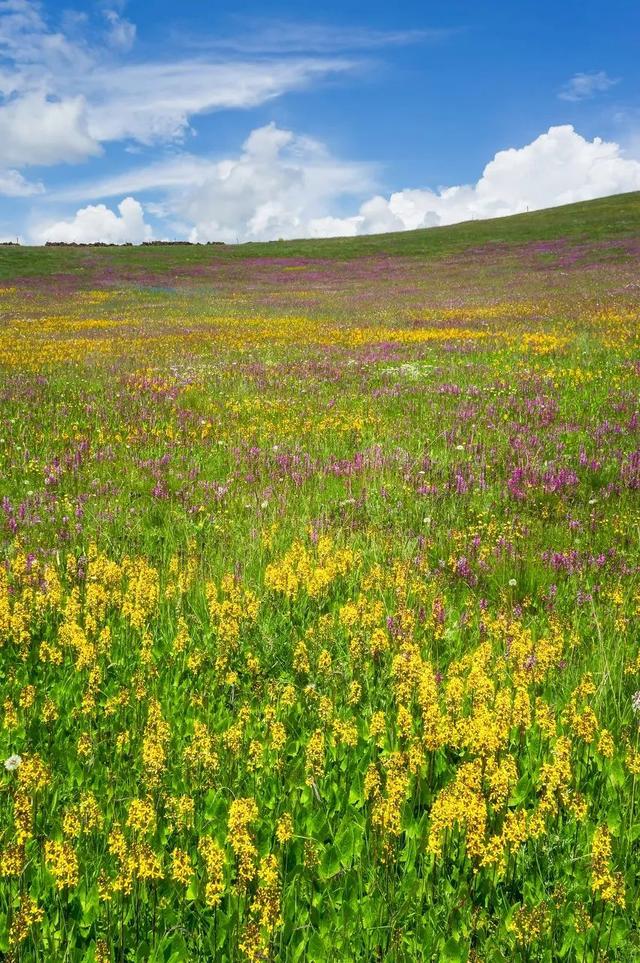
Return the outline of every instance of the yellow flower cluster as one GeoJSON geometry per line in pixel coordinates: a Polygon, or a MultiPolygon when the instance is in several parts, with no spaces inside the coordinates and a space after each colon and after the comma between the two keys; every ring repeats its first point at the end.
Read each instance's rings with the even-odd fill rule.
{"type": "Polygon", "coordinates": [[[45,863],[55,879],[56,887],[61,890],[75,887],[78,882],[79,872],[77,855],[70,843],[51,840],[46,840],[44,849],[45,863]]]}
{"type": "Polygon", "coordinates": [[[227,839],[235,855],[237,864],[237,884],[240,889],[245,888],[255,876],[257,855],[257,850],[249,827],[254,823],[258,816],[258,808],[254,798],[243,798],[232,801],[229,810],[227,832],[227,839]]]}
{"type": "Polygon", "coordinates": [[[622,874],[611,871],[612,848],[610,831],[604,826],[599,826],[594,833],[591,845],[591,889],[605,902],[610,902],[624,908],[625,904],[625,888],[622,874]]]}
{"type": "MultiPolygon", "coordinates": [[[[205,903],[211,908],[218,906],[221,901],[224,891],[224,879],[225,857],[223,850],[212,837],[201,837],[198,843],[198,850],[204,862],[207,875],[205,890],[205,903]]],[[[239,839],[243,829],[238,827],[238,846],[245,845],[244,855],[245,859],[245,865],[248,869],[248,861],[249,857],[246,850],[246,840],[239,839]]],[[[238,854],[239,850],[233,850],[238,854]]],[[[239,855],[240,860],[244,857],[239,855]]]]}
{"type": "Polygon", "coordinates": [[[346,575],[358,564],[359,554],[348,548],[342,549],[337,548],[329,537],[323,535],[318,541],[315,551],[310,551],[303,543],[296,541],[281,559],[268,565],[265,570],[265,588],[294,600],[302,591],[312,598],[317,598],[325,594],[335,580],[346,575]]]}

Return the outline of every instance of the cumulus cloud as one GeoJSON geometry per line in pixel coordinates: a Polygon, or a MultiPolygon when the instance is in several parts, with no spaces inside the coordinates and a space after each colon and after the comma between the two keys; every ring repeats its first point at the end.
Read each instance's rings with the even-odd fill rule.
{"type": "Polygon", "coordinates": [[[625,155],[618,143],[584,139],[571,125],[553,127],[526,146],[497,152],[476,183],[431,189],[409,188],[387,195],[371,194],[375,187],[375,169],[372,165],[335,158],[322,143],[270,124],[252,131],[238,155],[215,161],[186,153],[91,183],[78,182],[57,195],[58,201],[152,192],[153,203],[146,208],[193,241],[222,240],[229,242],[310,236],[315,237],[379,233],[443,225],[476,218],[496,217],[640,189],[640,162],[625,155]]]}
{"type": "Polygon", "coordinates": [[[118,214],[102,204],[88,206],[78,210],[72,219],[36,227],[32,232],[33,239],[36,243],[43,244],[49,241],[73,243],[94,243],[100,241],[119,244],[127,242],[139,243],[152,238],[152,228],[145,223],[143,207],[138,201],[131,197],[126,197],[117,207],[118,214]]]}
{"type": "MultiPolygon", "coordinates": [[[[446,187],[438,190],[408,189],[393,193],[387,198],[378,195],[361,205],[357,214],[347,218],[333,219],[325,225],[329,234],[370,233],[444,225],[470,219],[503,216],[640,189],[640,161],[625,157],[618,143],[604,141],[598,137],[591,141],[584,138],[570,125],[555,126],[524,147],[499,151],[486,166],[480,178],[475,184],[446,187]]],[[[316,231],[322,224],[311,225],[316,231]]]]}
{"type": "Polygon", "coordinates": [[[60,100],[49,99],[43,92],[35,91],[24,95],[10,99],[0,107],[0,163],[22,166],[29,165],[50,165],[62,162],[78,162],[101,153],[100,144],[89,134],[86,103],[82,95],[60,100]]]}
{"type": "Polygon", "coordinates": [[[340,198],[365,190],[371,183],[371,169],[366,164],[338,161],[317,141],[281,129],[272,123],[252,132],[245,142],[239,157],[222,160],[212,165],[208,175],[195,186],[173,197],[173,209],[182,220],[192,224],[190,240],[201,241],[215,239],[228,241],[299,237],[310,232],[314,220],[323,218],[328,208],[340,198]]]}
{"type": "Polygon", "coordinates": [[[356,213],[342,218],[330,209],[337,198],[364,190],[357,165],[332,160],[321,146],[271,126],[252,132],[239,159],[222,162],[190,196],[177,199],[182,218],[193,223],[192,240],[223,239],[258,239],[278,237],[354,235],[430,227],[472,219],[501,216],[640,189],[640,162],[624,156],[619,145],[596,137],[592,142],[582,137],[571,125],[553,127],[524,147],[499,151],[487,165],[477,183],[433,189],[407,189],[387,196],[375,195],[362,203],[356,213]]]}
{"type": "Polygon", "coordinates": [[[619,78],[612,78],[604,71],[588,73],[575,73],[563,87],[558,94],[559,98],[571,102],[575,102],[591,98],[597,94],[604,92],[619,83],[619,78]]]}

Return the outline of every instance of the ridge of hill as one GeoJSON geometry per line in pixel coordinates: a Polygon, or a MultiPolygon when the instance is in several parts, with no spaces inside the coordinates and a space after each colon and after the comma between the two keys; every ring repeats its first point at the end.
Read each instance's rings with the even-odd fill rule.
{"type": "Polygon", "coordinates": [[[513,246],[558,240],[589,243],[640,236],[640,192],[631,192],[532,212],[491,219],[467,221],[453,225],[390,233],[347,237],[250,242],[234,245],[195,245],[176,243],[124,246],[0,246],[0,278],[4,281],[14,278],[62,273],[80,273],[89,266],[95,267],[97,259],[103,259],[113,270],[145,267],[151,270],[168,270],[174,265],[205,263],[218,258],[295,257],[349,259],[373,255],[427,258],[437,259],[486,245],[513,246]]]}

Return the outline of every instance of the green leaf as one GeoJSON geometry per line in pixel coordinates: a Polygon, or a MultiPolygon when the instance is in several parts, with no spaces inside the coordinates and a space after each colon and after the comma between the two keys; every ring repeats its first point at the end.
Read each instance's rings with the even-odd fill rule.
{"type": "Polygon", "coordinates": [[[7,916],[5,913],[0,913],[0,951],[7,952],[9,948],[7,916]]]}
{"type": "Polygon", "coordinates": [[[612,805],[607,814],[607,827],[614,837],[619,835],[619,834],[622,823],[622,816],[618,805],[612,805]]]}
{"type": "Polygon", "coordinates": [[[166,963],[183,963],[183,961],[188,959],[188,951],[185,939],[181,934],[177,934],[172,940],[170,946],[170,955],[166,963]]]}
{"type": "Polygon", "coordinates": [[[610,948],[614,949],[626,943],[629,935],[629,927],[627,922],[624,919],[618,918],[613,921],[611,929],[610,942],[610,948]]]}
{"type": "Polygon", "coordinates": [[[309,940],[307,947],[307,960],[311,963],[321,963],[321,961],[325,961],[327,957],[324,942],[318,933],[314,932],[309,940]]]}
{"type": "Polygon", "coordinates": [[[468,948],[463,940],[457,940],[451,937],[445,944],[442,950],[441,959],[444,963],[465,963],[468,957],[468,948]]]}
{"type": "Polygon", "coordinates": [[[323,854],[320,866],[321,875],[326,879],[333,877],[340,871],[341,865],[340,853],[335,845],[329,845],[325,850],[323,854]]]}
{"type": "Polygon", "coordinates": [[[189,883],[187,888],[186,895],[187,900],[194,901],[198,899],[198,882],[193,876],[189,883]]]}
{"type": "Polygon", "coordinates": [[[616,787],[620,787],[624,785],[626,781],[626,774],[622,763],[619,758],[615,758],[611,763],[609,768],[609,772],[612,784],[616,787]]]}

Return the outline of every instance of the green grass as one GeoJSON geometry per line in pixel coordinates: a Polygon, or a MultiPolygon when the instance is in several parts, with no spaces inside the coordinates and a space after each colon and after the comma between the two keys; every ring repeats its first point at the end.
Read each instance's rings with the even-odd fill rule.
{"type": "Polygon", "coordinates": [[[640,959],[640,726],[640,584],[638,243],[593,241],[637,236],[637,194],[513,218],[382,237],[228,247],[6,249],[0,305],[0,959],[22,963],[631,963],[640,959]],[[307,266],[253,261],[245,255],[332,254],[307,266]],[[398,258],[345,258],[397,246],[398,258]],[[549,250],[526,242],[568,238],[549,250]]]}
{"type": "Polygon", "coordinates": [[[5,279],[62,273],[81,274],[89,268],[110,266],[116,270],[139,269],[154,271],[208,263],[213,259],[257,257],[314,257],[344,259],[374,255],[388,255],[425,258],[441,258],[483,245],[519,245],[562,238],[579,243],[637,236],[640,232],[640,191],[507,217],[465,222],[451,226],[357,237],[261,242],[219,246],[175,245],[160,247],[141,246],[96,248],[92,247],[0,247],[0,278],[5,279]]]}

